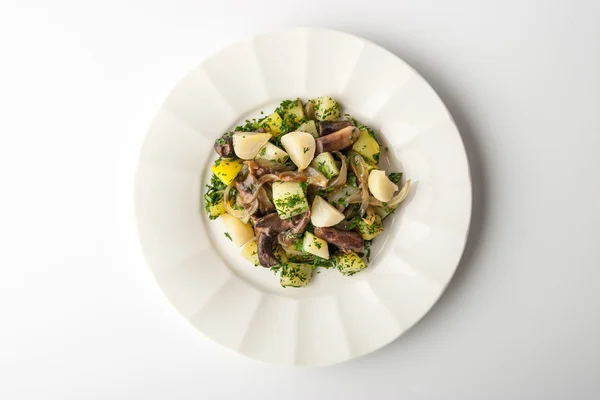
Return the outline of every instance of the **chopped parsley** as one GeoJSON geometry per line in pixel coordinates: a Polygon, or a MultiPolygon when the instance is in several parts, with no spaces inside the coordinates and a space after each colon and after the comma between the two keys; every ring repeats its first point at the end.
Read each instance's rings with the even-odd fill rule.
{"type": "Polygon", "coordinates": [[[380,152],[376,152],[378,153],[373,154],[372,159],[373,157],[373,160],[377,163],[379,163],[380,156],[380,152]]]}
{"type": "Polygon", "coordinates": [[[280,103],[280,104],[275,110],[275,112],[279,114],[281,118],[284,118],[285,113],[287,110],[292,108],[297,105],[297,100],[285,100],[280,103]]]}
{"type": "Polygon", "coordinates": [[[229,233],[228,232],[224,232],[225,237],[227,237],[231,242],[232,240],[232,239],[229,233]]]}
{"type": "Polygon", "coordinates": [[[205,209],[210,219],[216,219],[218,216],[218,214],[211,212],[211,209],[216,206],[223,201],[223,195],[226,185],[214,174],[213,174],[209,185],[206,185],[207,191],[204,196],[205,205],[205,209]]]}
{"type": "Polygon", "coordinates": [[[367,261],[370,261],[371,249],[372,240],[365,240],[364,243],[365,255],[365,259],[366,257],[367,261]]]}
{"type": "Polygon", "coordinates": [[[216,139],[215,142],[216,144],[221,146],[225,145],[228,141],[228,140],[232,138],[232,133],[230,132],[223,134],[220,138],[216,139]]]}
{"type": "Polygon", "coordinates": [[[348,171],[346,184],[353,187],[358,187],[356,175],[350,171],[348,171]]]}
{"type": "Polygon", "coordinates": [[[309,281],[312,276],[312,270],[310,266],[306,266],[302,264],[297,264],[287,263],[282,265],[281,271],[281,275],[282,279],[281,282],[282,286],[294,286],[296,287],[305,286],[305,282],[309,281]]]}
{"type": "Polygon", "coordinates": [[[297,194],[288,197],[283,200],[281,199],[275,200],[275,204],[278,208],[283,209],[288,208],[292,208],[296,205],[302,202],[303,202],[304,198],[297,194]]]}
{"type": "Polygon", "coordinates": [[[254,132],[258,130],[260,126],[259,125],[262,120],[253,119],[251,120],[246,120],[244,125],[240,125],[235,128],[235,131],[250,132],[254,132]]]}
{"type": "Polygon", "coordinates": [[[300,238],[299,238],[294,241],[293,246],[294,250],[301,252],[303,252],[303,240],[300,238]]]}
{"type": "Polygon", "coordinates": [[[330,259],[327,259],[316,256],[313,262],[313,268],[315,269],[319,267],[326,268],[326,269],[333,268],[335,267],[335,263],[332,256],[330,259]]]}
{"type": "Polygon", "coordinates": [[[303,149],[303,153],[307,153],[310,149],[308,147],[304,147],[303,149]]]}
{"type": "Polygon", "coordinates": [[[402,176],[402,173],[400,172],[393,172],[389,174],[388,177],[394,184],[399,184],[401,180],[402,176]]]}

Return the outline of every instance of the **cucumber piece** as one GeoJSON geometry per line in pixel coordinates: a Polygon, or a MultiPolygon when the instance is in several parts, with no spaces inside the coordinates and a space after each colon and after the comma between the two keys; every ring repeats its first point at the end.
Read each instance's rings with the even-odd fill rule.
{"type": "Polygon", "coordinates": [[[279,181],[272,184],[273,200],[279,216],[283,219],[288,219],[305,212],[309,209],[309,206],[300,183],[294,182],[281,182],[279,181]]]}
{"type": "Polygon", "coordinates": [[[314,110],[316,119],[320,121],[324,121],[325,120],[330,121],[334,121],[339,117],[340,113],[339,106],[336,101],[332,98],[327,96],[322,96],[314,99],[314,110]]]}
{"type": "Polygon", "coordinates": [[[298,126],[297,131],[305,132],[309,133],[316,138],[320,137],[319,136],[315,122],[311,120],[304,123],[299,127],[298,126]]]}
{"type": "Polygon", "coordinates": [[[312,166],[322,173],[325,177],[329,179],[339,174],[340,171],[331,153],[327,152],[323,152],[316,156],[312,162],[312,166]]]}
{"type": "Polygon", "coordinates": [[[290,286],[293,287],[302,287],[307,286],[311,279],[312,279],[313,269],[311,264],[295,263],[287,263],[289,264],[284,264],[281,272],[280,283],[283,288],[290,286]]]}
{"type": "Polygon", "coordinates": [[[335,264],[339,271],[344,275],[352,275],[366,268],[366,265],[356,252],[350,251],[351,252],[341,254],[335,257],[335,264]]]}
{"type": "Polygon", "coordinates": [[[365,158],[370,162],[374,164],[378,164],[379,160],[380,152],[380,148],[379,144],[376,140],[371,132],[366,128],[362,127],[360,130],[360,134],[358,140],[353,144],[352,149],[359,154],[365,158]]]}
{"type": "Polygon", "coordinates": [[[257,159],[261,159],[278,162],[283,164],[288,160],[289,156],[287,152],[271,143],[267,142],[259,151],[256,157],[257,159]]]}

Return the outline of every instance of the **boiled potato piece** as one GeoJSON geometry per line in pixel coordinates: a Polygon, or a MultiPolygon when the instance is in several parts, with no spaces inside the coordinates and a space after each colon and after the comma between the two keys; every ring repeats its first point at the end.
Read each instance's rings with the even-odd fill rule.
{"type": "Polygon", "coordinates": [[[268,133],[244,132],[237,132],[233,134],[233,145],[235,153],[240,159],[247,160],[254,159],[264,145],[268,142],[272,135],[268,133]]]}
{"type": "Polygon", "coordinates": [[[378,166],[369,162],[370,161],[365,160],[365,164],[367,169],[368,174],[369,173],[374,170],[378,169],[378,166]]]}
{"type": "Polygon", "coordinates": [[[226,213],[225,205],[223,201],[222,200],[214,204],[211,204],[208,208],[208,214],[210,219],[215,219],[222,214],[226,213]]]}
{"type": "Polygon", "coordinates": [[[339,223],[345,218],[343,213],[337,210],[335,207],[319,196],[315,196],[312,206],[311,213],[311,221],[314,226],[319,227],[330,227],[339,223]]]}
{"type": "Polygon", "coordinates": [[[294,263],[286,263],[282,269],[280,283],[282,287],[303,287],[307,285],[312,278],[313,273],[313,269],[311,264],[294,263]]]}
{"type": "Polygon", "coordinates": [[[258,159],[262,159],[281,163],[285,163],[289,157],[288,153],[287,153],[282,149],[269,142],[267,142],[259,151],[256,157],[258,159]]]}
{"type": "Polygon", "coordinates": [[[313,137],[318,138],[319,136],[315,122],[312,120],[310,120],[301,125],[297,130],[298,131],[310,133],[313,137]]]}
{"type": "Polygon", "coordinates": [[[387,176],[384,171],[380,170],[374,170],[370,172],[368,179],[368,187],[371,192],[376,199],[383,202],[387,202],[391,200],[394,194],[398,190],[398,186],[393,183],[387,176]]]}
{"type": "Polygon", "coordinates": [[[276,244],[273,249],[273,252],[276,258],[279,262],[280,263],[284,263],[288,261],[288,256],[284,249],[278,244],[276,244]]]}
{"type": "Polygon", "coordinates": [[[331,153],[327,152],[323,152],[316,156],[312,162],[311,165],[323,174],[327,178],[329,179],[339,174],[340,171],[331,153]]]}
{"type": "Polygon", "coordinates": [[[281,129],[283,122],[280,116],[277,112],[275,112],[268,116],[263,120],[261,121],[259,125],[264,128],[267,132],[271,133],[275,137],[279,137],[282,133],[281,129]]]}
{"type": "Polygon", "coordinates": [[[335,264],[339,271],[344,275],[352,275],[360,271],[366,267],[366,265],[360,257],[353,250],[348,253],[343,253],[335,257],[335,264]]]}
{"type": "Polygon", "coordinates": [[[331,121],[335,120],[339,117],[340,113],[339,107],[336,101],[330,97],[326,96],[322,96],[314,99],[314,111],[316,119],[322,121],[327,120],[331,121]]]}
{"type": "Polygon", "coordinates": [[[357,228],[364,240],[371,240],[382,232],[383,232],[384,228],[381,216],[377,214],[372,206],[368,206],[366,214],[364,219],[359,220],[357,224],[357,228]]]}
{"type": "Polygon", "coordinates": [[[303,190],[299,183],[295,182],[285,182],[277,181],[272,184],[273,201],[279,216],[283,219],[288,219],[305,212],[309,210],[309,206],[303,190]]]}
{"type": "Polygon", "coordinates": [[[224,184],[228,185],[235,179],[239,172],[242,168],[243,164],[242,160],[238,160],[226,159],[221,158],[217,159],[212,167],[212,171],[224,184]]]}
{"type": "Polygon", "coordinates": [[[380,148],[379,144],[367,129],[361,127],[359,137],[352,147],[353,150],[358,153],[362,156],[368,161],[374,164],[378,164],[380,155],[380,148]]]}
{"type": "Polygon", "coordinates": [[[252,227],[249,223],[244,223],[239,219],[227,213],[223,213],[219,217],[223,222],[226,229],[226,233],[228,233],[234,243],[241,247],[243,245],[254,237],[254,233],[252,227]]]}
{"type": "Polygon", "coordinates": [[[328,194],[326,199],[330,204],[339,209],[342,209],[349,205],[346,199],[361,189],[353,186],[346,185],[338,191],[334,191],[328,194]],[[340,205],[340,207],[337,206],[340,205]]]}
{"type": "Polygon", "coordinates": [[[242,247],[241,254],[244,258],[251,262],[255,266],[261,265],[258,258],[258,253],[257,242],[256,238],[249,241],[242,247]]]}
{"type": "Polygon", "coordinates": [[[303,243],[303,250],[308,253],[312,254],[325,259],[329,259],[328,243],[324,240],[319,238],[310,232],[306,232],[304,236],[303,243]]]}
{"type": "Polygon", "coordinates": [[[309,133],[297,131],[296,132],[292,132],[285,135],[281,138],[281,142],[294,164],[301,170],[305,169],[310,164],[314,157],[316,147],[315,138],[309,133]]]}
{"type": "Polygon", "coordinates": [[[292,128],[297,125],[301,123],[304,119],[304,112],[302,103],[299,99],[292,104],[287,107],[284,112],[284,118],[283,118],[286,123],[288,127],[292,128]]]}

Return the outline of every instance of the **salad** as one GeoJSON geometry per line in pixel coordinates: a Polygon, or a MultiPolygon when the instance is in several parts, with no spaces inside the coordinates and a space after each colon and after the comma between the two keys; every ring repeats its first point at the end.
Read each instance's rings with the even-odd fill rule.
{"type": "Polygon", "coordinates": [[[410,189],[410,179],[401,186],[402,172],[385,172],[379,166],[381,147],[373,130],[347,115],[341,116],[339,104],[331,97],[323,96],[303,102],[299,99],[283,101],[274,112],[259,119],[249,120],[215,141],[214,148],[218,156],[212,167],[213,174],[204,196],[204,207],[210,219],[222,219],[226,230],[225,236],[241,248],[241,255],[254,265],[269,268],[279,275],[282,287],[302,287],[307,285],[319,268],[334,268],[344,275],[352,275],[366,268],[369,262],[371,241],[384,231],[384,221],[406,197],[410,189]]]}

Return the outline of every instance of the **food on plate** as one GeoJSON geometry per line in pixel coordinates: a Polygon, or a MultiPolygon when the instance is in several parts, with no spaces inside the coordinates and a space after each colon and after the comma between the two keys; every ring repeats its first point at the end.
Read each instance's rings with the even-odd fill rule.
{"type": "Polygon", "coordinates": [[[250,120],[215,140],[214,149],[218,156],[212,167],[213,174],[203,197],[205,210],[210,219],[222,219],[225,229],[225,236],[241,248],[241,254],[250,264],[269,268],[280,275],[280,284],[284,287],[305,287],[322,268],[337,269],[342,275],[352,275],[368,267],[371,242],[384,231],[384,221],[408,195],[410,188],[410,179],[402,184],[402,172],[385,172],[379,164],[381,148],[373,130],[346,115],[342,117],[340,106],[332,97],[322,96],[304,102],[300,99],[283,101],[275,111],[258,120],[250,120]]]}

